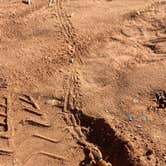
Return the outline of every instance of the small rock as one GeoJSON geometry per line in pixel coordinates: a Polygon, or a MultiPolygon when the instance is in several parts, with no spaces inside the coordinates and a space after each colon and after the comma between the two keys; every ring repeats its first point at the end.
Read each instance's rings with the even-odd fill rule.
{"type": "Polygon", "coordinates": [[[129,114],[128,115],[128,120],[130,121],[134,121],[135,119],[133,115],[129,114]]]}
{"type": "Polygon", "coordinates": [[[151,160],[150,156],[147,156],[147,159],[150,160],[151,160]]]}
{"type": "Polygon", "coordinates": [[[76,13],[71,13],[71,17],[73,17],[75,14],[76,13]]]}
{"type": "Polygon", "coordinates": [[[46,104],[52,105],[52,106],[56,105],[57,101],[53,99],[52,100],[48,100],[47,99],[46,104]]]}
{"type": "Polygon", "coordinates": [[[74,63],[74,59],[72,57],[69,61],[70,63],[74,63]]]}
{"type": "Polygon", "coordinates": [[[146,109],[151,112],[153,111],[156,111],[156,108],[154,106],[150,106],[146,109]]]}
{"type": "Polygon", "coordinates": [[[139,103],[139,99],[135,98],[133,99],[133,103],[138,104],[139,103]]]}
{"type": "Polygon", "coordinates": [[[142,126],[140,125],[136,125],[137,128],[142,128],[142,126]]]}
{"type": "Polygon", "coordinates": [[[109,113],[109,111],[107,110],[104,111],[107,113],[109,113]]]}
{"type": "Polygon", "coordinates": [[[147,116],[143,115],[142,114],[141,119],[142,121],[146,121],[147,120],[147,116]]]}

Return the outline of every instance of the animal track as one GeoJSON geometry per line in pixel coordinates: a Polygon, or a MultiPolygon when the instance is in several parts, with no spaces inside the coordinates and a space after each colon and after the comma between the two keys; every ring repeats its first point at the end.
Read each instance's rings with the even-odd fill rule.
{"type": "Polygon", "coordinates": [[[66,12],[64,8],[63,7],[63,1],[61,0],[56,0],[57,11],[59,20],[60,20],[60,23],[62,27],[63,34],[67,43],[70,45],[68,52],[72,59],[73,58],[78,58],[81,63],[83,62],[81,56],[81,55],[86,54],[87,54],[87,50],[85,46],[83,46],[83,45],[80,41],[78,37],[76,31],[75,33],[75,29],[72,24],[72,23],[68,17],[66,12]]]}

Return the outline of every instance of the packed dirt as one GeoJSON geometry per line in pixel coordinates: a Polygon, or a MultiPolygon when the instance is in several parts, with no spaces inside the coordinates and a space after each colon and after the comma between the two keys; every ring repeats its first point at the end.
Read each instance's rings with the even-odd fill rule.
{"type": "Polygon", "coordinates": [[[54,0],[50,6],[48,0],[32,0],[30,5],[20,0],[0,0],[0,166],[98,166],[100,161],[106,162],[104,166],[166,166],[166,160],[166,0],[54,0]]]}

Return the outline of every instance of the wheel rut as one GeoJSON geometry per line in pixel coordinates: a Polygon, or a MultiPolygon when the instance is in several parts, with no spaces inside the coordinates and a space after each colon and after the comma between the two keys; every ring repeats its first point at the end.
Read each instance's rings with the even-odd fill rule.
{"type": "Polygon", "coordinates": [[[71,58],[78,58],[78,60],[83,64],[82,55],[87,54],[87,50],[86,46],[82,44],[78,36],[74,27],[73,26],[71,21],[68,16],[66,11],[65,10],[63,6],[63,0],[56,0],[56,4],[58,16],[62,29],[63,34],[65,38],[66,42],[67,43],[69,44],[69,48],[68,53],[69,54],[71,58]]]}

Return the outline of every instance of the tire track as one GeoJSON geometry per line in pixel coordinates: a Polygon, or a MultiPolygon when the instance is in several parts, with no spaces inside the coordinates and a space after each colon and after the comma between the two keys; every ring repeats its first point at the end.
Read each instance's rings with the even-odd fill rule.
{"type": "Polygon", "coordinates": [[[68,43],[70,46],[69,50],[68,52],[71,58],[78,58],[78,59],[82,64],[83,62],[81,55],[82,57],[82,55],[87,53],[87,50],[82,44],[79,40],[79,39],[71,22],[67,15],[67,14],[64,8],[63,7],[63,0],[56,0],[57,11],[59,20],[62,27],[63,34],[65,38],[67,44],[68,43]]]}

